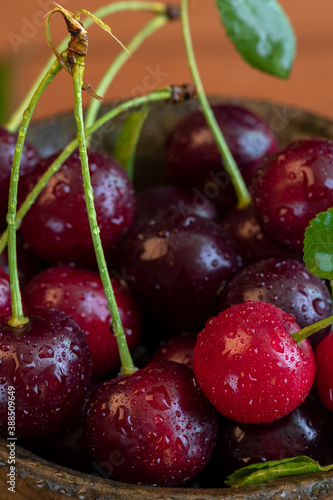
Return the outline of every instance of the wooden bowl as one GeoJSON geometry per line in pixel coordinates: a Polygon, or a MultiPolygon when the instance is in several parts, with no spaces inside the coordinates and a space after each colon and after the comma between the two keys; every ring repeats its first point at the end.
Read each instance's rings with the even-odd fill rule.
{"type": "MultiPolygon", "coordinates": [[[[55,500],[74,498],[85,500],[238,500],[284,500],[291,499],[310,500],[333,499],[333,472],[321,473],[278,480],[261,485],[244,488],[197,489],[193,488],[163,488],[119,483],[110,479],[82,473],[65,468],[42,459],[17,445],[15,469],[16,477],[15,494],[8,490],[9,484],[8,441],[0,437],[0,496],[2,500],[44,499],[55,500]]],[[[197,100],[179,105],[167,105],[163,103],[156,103],[151,106],[149,117],[144,127],[137,154],[135,182],[137,189],[163,181],[163,147],[166,136],[184,115],[198,106],[197,100]]],[[[333,121],[310,113],[295,107],[255,100],[212,98],[212,102],[231,102],[243,105],[265,118],[283,146],[294,140],[314,136],[333,138],[333,121]]],[[[38,147],[43,157],[64,147],[75,135],[75,127],[72,115],[63,115],[41,122],[34,123],[29,131],[29,140],[38,147]]],[[[94,135],[93,146],[107,151],[111,151],[125,117],[119,117],[94,135]]],[[[103,112],[110,107],[105,105],[103,112]]]]}

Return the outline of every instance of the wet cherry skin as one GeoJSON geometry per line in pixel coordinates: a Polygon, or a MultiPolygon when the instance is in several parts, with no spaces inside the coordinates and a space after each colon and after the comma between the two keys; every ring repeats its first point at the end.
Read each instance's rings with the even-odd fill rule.
{"type": "Polygon", "coordinates": [[[302,251],[305,229],[317,214],[324,211],[333,206],[333,189],[332,185],[333,171],[333,141],[326,139],[314,138],[296,141],[290,144],[284,149],[266,159],[256,171],[252,184],[253,199],[258,221],[269,236],[279,243],[298,251],[302,251]]]}
{"type": "MultiPolygon", "coordinates": [[[[196,110],[184,118],[176,127],[169,137],[166,144],[166,171],[171,182],[181,185],[195,187],[222,211],[236,203],[236,197],[229,178],[221,164],[221,157],[214,138],[201,111],[196,110]]],[[[264,156],[271,153],[277,149],[277,139],[266,122],[248,109],[234,104],[213,104],[212,109],[232,154],[247,184],[251,182],[252,175],[264,156]]]]}
{"type": "Polygon", "coordinates": [[[11,304],[10,281],[9,276],[1,267],[0,270],[0,315],[2,314],[6,314],[6,313],[10,314],[11,310],[11,304]]]}
{"type": "MultiPolygon", "coordinates": [[[[17,134],[10,132],[3,127],[0,126],[0,229],[3,230],[6,226],[6,217],[8,209],[8,196],[12,164],[17,138],[17,134]]],[[[21,184],[21,179],[30,172],[31,172],[34,166],[40,159],[40,157],[36,149],[28,143],[25,143],[22,154],[20,166],[20,176],[19,189],[21,184]]]]}
{"type": "Polygon", "coordinates": [[[262,424],[250,424],[242,423],[222,417],[219,428],[217,443],[214,453],[214,461],[221,471],[223,470],[226,476],[236,470],[252,463],[265,462],[271,460],[279,460],[290,457],[305,455],[310,457],[324,466],[332,463],[332,418],[331,414],[320,401],[316,392],[312,390],[304,402],[289,414],[282,418],[270,423],[262,424]]]}
{"type": "Polygon", "coordinates": [[[216,207],[205,197],[189,189],[180,186],[166,185],[158,185],[146,189],[136,194],[136,218],[153,217],[166,210],[169,210],[170,207],[174,207],[181,211],[185,216],[193,214],[213,220],[218,220],[218,215],[216,207]]]}
{"type": "Polygon", "coordinates": [[[162,486],[179,486],[187,482],[203,469],[210,457],[214,447],[217,434],[218,421],[216,411],[203,395],[195,382],[192,371],[187,366],[169,361],[151,363],[131,375],[121,376],[106,382],[98,389],[88,404],[85,425],[85,431],[92,454],[108,475],[117,480],[132,483],[141,483],[162,486]]]}
{"type": "Polygon", "coordinates": [[[234,247],[242,258],[244,266],[253,262],[272,257],[276,257],[293,258],[298,260],[302,260],[302,253],[293,251],[280,245],[269,237],[262,229],[256,217],[253,205],[252,204],[244,209],[240,210],[236,208],[231,208],[221,221],[221,226],[226,232],[234,247]]]}
{"type": "Polygon", "coordinates": [[[331,411],[333,411],[333,369],[332,365],[333,347],[333,331],[331,331],[318,345],[315,350],[316,370],[315,386],[321,399],[327,408],[331,411]]]}
{"type": "Polygon", "coordinates": [[[290,335],[300,329],[292,315],[284,313],[280,308],[268,303],[248,301],[230,307],[207,322],[205,328],[198,336],[198,341],[194,349],[193,369],[200,387],[206,396],[224,416],[245,423],[256,423],[271,422],[288,414],[304,401],[313,384],[315,372],[314,354],[307,339],[298,345],[290,335]]]}
{"type": "Polygon", "coordinates": [[[194,215],[185,217],[177,210],[171,210],[157,218],[137,220],[126,235],[118,249],[117,269],[129,277],[128,285],[144,306],[151,311],[166,324],[179,331],[201,328],[216,306],[218,293],[227,281],[231,280],[241,265],[241,261],[222,229],[217,223],[194,215]]]}
{"type": "MultiPolygon", "coordinates": [[[[120,361],[116,338],[110,330],[112,322],[105,295],[102,282],[98,272],[65,266],[55,266],[47,269],[36,275],[28,284],[24,291],[24,298],[27,305],[34,305],[55,308],[62,311],[67,315],[73,318],[84,332],[92,355],[93,363],[93,375],[97,377],[105,376],[120,367],[120,361]]],[[[135,348],[139,340],[141,329],[141,310],[137,302],[130,292],[116,278],[112,277],[111,281],[115,295],[118,308],[130,351],[135,348]]]]}
{"type": "Polygon", "coordinates": [[[9,391],[9,387],[13,387],[15,392],[15,437],[29,438],[46,436],[61,429],[67,425],[73,414],[84,402],[88,386],[91,379],[91,355],[83,332],[73,320],[57,310],[39,307],[26,308],[26,314],[30,322],[18,329],[11,327],[6,323],[11,316],[1,316],[0,339],[0,432],[7,436],[8,429],[7,408],[9,391]]]}
{"type": "MultiPolygon", "coordinates": [[[[297,324],[303,328],[326,318],[332,314],[332,303],[329,291],[324,281],[310,273],[302,263],[291,259],[271,258],[253,263],[241,270],[233,280],[226,286],[221,295],[217,309],[218,313],[232,305],[241,303],[247,300],[269,302],[281,308],[284,312],[294,315],[297,324]]],[[[310,336],[308,340],[313,348],[317,345],[320,340],[328,333],[329,327],[310,336]]]]}
{"type": "Polygon", "coordinates": [[[191,332],[182,332],[182,333],[172,337],[166,341],[161,344],[156,350],[152,356],[151,361],[160,361],[167,360],[176,362],[184,364],[192,369],[193,367],[193,350],[197,339],[197,335],[191,332]]]}
{"type": "MultiPolygon", "coordinates": [[[[36,255],[52,264],[63,263],[74,263],[82,267],[96,266],[96,262],[85,203],[80,160],[78,152],[74,152],[51,179],[25,217],[21,227],[21,231],[24,239],[36,255]]],[[[104,251],[106,256],[116,241],[132,223],[134,215],[134,193],[132,185],[124,169],[114,160],[105,153],[89,150],[88,153],[91,181],[94,193],[94,202],[104,251]]],[[[25,192],[29,192],[47,168],[58,155],[53,155],[37,164],[32,174],[26,177],[24,184],[25,192]]]]}

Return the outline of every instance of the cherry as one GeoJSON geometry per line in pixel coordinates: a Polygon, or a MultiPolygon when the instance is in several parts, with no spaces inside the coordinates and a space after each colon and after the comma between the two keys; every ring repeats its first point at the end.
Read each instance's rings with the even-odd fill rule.
{"type": "Polygon", "coordinates": [[[10,281],[9,276],[0,266],[0,315],[3,314],[10,313],[11,311],[11,304],[10,281]]]}
{"type": "Polygon", "coordinates": [[[136,215],[138,218],[153,217],[172,207],[178,208],[185,216],[193,214],[213,220],[218,220],[218,215],[215,206],[206,198],[198,193],[194,192],[189,189],[178,186],[166,185],[161,185],[148,188],[140,192],[136,196],[136,215]]]}
{"type": "MultiPolygon", "coordinates": [[[[25,217],[21,227],[21,232],[25,240],[36,255],[50,263],[74,263],[83,267],[96,266],[96,262],[84,197],[80,160],[78,152],[74,152],[56,174],[51,179],[25,217]]],[[[90,150],[88,155],[91,181],[94,192],[94,199],[103,247],[106,254],[110,251],[115,242],[132,223],[134,215],[134,194],[132,185],[124,169],[105,153],[90,150]]],[[[57,154],[41,161],[35,168],[33,173],[25,178],[25,191],[29,192],[47,168],[56,159],[57,154]]]]}
{"type": "MultiPolygon", "coordinates": [[[[24,298],[27,305],[35,305],[56,308],[73,318],[84,332],[92,355],[94,376],[105,376],[120,366],[120,361],[116,339],[110,330],[112,322],[101,279],[98,272],[65,266],[49,268],[36,275],[29,283],[24,292],[24,298]]],[[[111,280],[124,330],[126,335],[129,348],[133,350],[137,345],[141,329],[141,311],[137,302],[130,292],[113,276],[111,280]]]]}
{"type": "Polygon", "coordinates": [[[333,411],[333,371],[332,367],[333,345],[333,331],[331,331],[318,345],[315,350],[316,370],[315,386],[322,401],[329,410],[333,411]]]}
{"type": "MultiPolygon", "coordinates": [[[[324,281],[311,274],[302,263],[291,259],[272,258],[253,263],[239,272],[223,291],[216,311],[222,311],[232,305],[244,302],[247,300],[269,302],[279,307],[285,312],[294,315],[296,322],[301,329],[328,317],[332,314],[332,304],[329,291],[324,281]]],[[[329,332],[329,327],[310,336],[309,341],[313,348],[329,332]]]]}
{"type": "Polygon", "coordinates": [[[305,455],[317,461],[322,465],[332,464],[332,418],[330,413],[320,401],[317,395],[313,390],[302,404],[286,416],[271,423],[253,424],[243,423],[224,418],[220,422],[217,444],[214,453],[214,461],[220,471],[224,470],[225,476],[240,468],[252,463],[265,462],[271,460],[279,460],[290,457],[305,455]]]}
{"type": "Polygon", "coordinates": [[[0,432],[7,436],[8,428],[7,410],[10,387],[14,387],[15,407],[15,436],[25,438],[40,437],[48,435],[59,430],[65,426],[71,418],[73,413],[83,404],[91,377],[91,355],[84,334],[73,320],[57,310],[39,307],[32,307],[25,310],[30,322],[20,327],[10,327],[7,322],[10,316],[2,316],[0,330],[0,432]]]}
{"type": "Polygon", "coordinates": [[[194,379],[192,371],[187,366],[169,361],[151,363],[131,375],[118,377],[106,382],[98,389],[88,405],[85,426],[86,436],[93,455],[105,472],[117,480],[133,483],[142,483],[163,486],[178,486],[187,482],[203,469],[210,457],[214,447],[217,434],[217,415],[214,409],[202,394],[194,379]]]}
{"type": "MultiPolygon", "coordinates": [[[[210,129],[207,124],[203,114],[199,109],[185,116],[168,138],[166,145],[166,169],[169,179],[174,183],[186,186],[196,187],[200,192],[217,205],[220,211],[236,203],[236,197],[228,176],[221,166],[221,157],[214,138],[210,129]]],[[[265,121],[250,111],[240,106],[231,104],[216,104],[211,107],[232,154],[241,171],[246,183],[250,183],[254,171],[264,156],[271,153],[277,149],[277,139],[265,121]]]]}
{"type": "MultiPolygon", "coordinates": [[[[8,196],[12,163],[16,145],[17,138],[17,134],[9,132],[4,128],[0,126],[0,228],[3,229],[7,226],[6,220],[6,216],[8,209],[8,196]]],[[[32,145],[26,143],[23,148],[22,156],[20,166],[20,178],[22,178],[29,173],[40,159],[38,152],[32,145]]]]}
{"type": "Polygon", "coordinates": [[[210,319],[198,337],[198,341],[194,349],[193,367],[195,375],[201,389],[216,408],[225,416],[241,422],[250,423],[271,422],[288,414],[304,401],[310,390],[314,380],[315,366],[313,352],[307,339],[298,346],[290,334],[300,330],[293,316],[284,312],[279,308],[269,303],[248,301],[230,307],[215,317],[210,319]]]}
{"type": "Polygon", "coordinates": [[[152,357],[151,361],[160,361],[167,360],[176,362],[181,363],[186,365],[190,368],[193,369],[193,350],[196,343],[197,337],[194,333],[190,332],[183,332],[176,336],[172,337],[163,343],[154,353],[152,357]]]}
{"type": "Polygon", "coordinates": [[[305,230],[312,219],[320,212],[324,211],[333,206],[333,192],[331,180],[333,176],[333,142],[329,140],[320,138],[297,140],[263,162],[262,166],[258,168],[252,184],[253,198],[258,219],[263,228],[269,236],[279,243],[296,250],[302,251],[305,230]]]}
{"type": "Polygon", "coordinates": [[[118,248],[118,269],[128,277],[128,285],[146,308],[174,329],[182,330],[200,328],[215,308],[218,293],[227,281],[233,277],[241,264],[241,260],[234,250],[221,227],[217,223],[194,215],[185,217],[177,210],[171,210],[155,218],[136,221],[118,248]]]}
{"type": "Polygon", "coordinates": [[[240,210],[235,208],[231,209],[223,218],[221,222],[221,226],[226,232],[234,247],[242,258],[245,266],[251,262],[273,257],[293,258],[298,260],[302,260],[302,254],[279,245],[265,234],[257,220],[253,205],[250,205],[244,209],[240,210]]]}

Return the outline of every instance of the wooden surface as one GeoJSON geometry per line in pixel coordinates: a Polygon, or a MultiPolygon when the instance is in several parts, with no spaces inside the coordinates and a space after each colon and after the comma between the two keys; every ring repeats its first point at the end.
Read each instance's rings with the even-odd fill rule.
{"type": "MultiPolygon", "coordinates": [[[[197,59],[205,88],[208,93],[230,96],[257,97],[295,105],[333,118],[333,2],[329,0],[318,0],[314,2],[303,2],[299,0],[280,0],[294,27],[298,40],[298,52],[289,81],[283,81],[250,68],[240,57],[227,38],[219,20],[214,0],[191,0],[191,26],[197,59]]],[[[8,1],[2,0],[0,22],[0,61],[8,63],[14,79],[9,97],[10,109],[14,110],[51,53],[45,41],[43,16],[54,6],[50,0],[16,0],[8,1]]],[[[183,83],[191,80],[186,61],[180,23],[175,22],[163,28],[141,47],[118,75],[107,95],[106,100],[133,96],[172,83],[183,83]]],[[[95,27],[89,30],[89,53],[86,59],[86,81],[96,87],[103,73],[120,49],[107,34],[95,27]]],[[[72,101],[72,86],[68,75],[63,71],[51,85],[37,107],[35,117],[49,116],[59,111],[71,109],[72,101]]],[[[126,44],[131,38],[151,17],[145,13],[121,13],[107,19],[114,33],[126,44]]],[[[101,0],[59,0],[62,5],[72,11],[83,8],[93,11],[107,2],[101,0]]],[[[55,42],[61,41],[66,32],[64,22],[59,14],[51,19],[52,36],[55,42]]],[[[179,5],[179,0],[173,2],[179,5]]]]}

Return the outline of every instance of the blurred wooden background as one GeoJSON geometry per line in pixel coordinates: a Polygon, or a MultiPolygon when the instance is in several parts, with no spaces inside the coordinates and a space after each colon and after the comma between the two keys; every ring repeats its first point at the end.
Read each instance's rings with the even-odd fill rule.
{"type": "MultiPolygon", "coordinates": [[[[318,0],[314,2],[306,2],[299,0],[280,0],[294,27],[298,40],[298,52],[289,81],[283,81],[250,68],[240,57],[227,38],[219,20],[214,0],[191,0],[191,27],[198,64],[207,93],[230,96],[257,97],[295,105],[333,118],[333,2],[329,0],[318,0]]],[[[2,0],[0,22],[0,64],[8,66],[12,78],[8,100],[8,112],[14,110],[50,55],[44,33],[44,15],[55,6],[50,0],[18,0],[6,1],[2,0]]],[[[105,100],[132,96],[172,83],[183,83],[191,80],[186,61],[180,23],[175,21],[163,28],[143,45],[117,76],[105,100]]],[[[86,81],[96,87],[104,72],[120,48],[101,28],[94,27],[89,30],[90,45],[86,63],[86,81]]],[[[67,74],[63,71],[52,84],[38,105],[35,116],[39,118],[70,109],[72,105],[72,86],[67,74]]],[[[120,13],[106,19],[114,33],[126,44],[131,38],[151,17],[148,13],[120,13]]],[[[107,0],[59,0],[62,5],[72,11],[82,8],[93,11],[105,4],[107,0]]],[[[62,17],[58,15],[51,18],[51,30],[54,41],[59,42],[67,32],[62,17]]],[[[168,1],[179,6],[179,0],[168,1]]]]}

